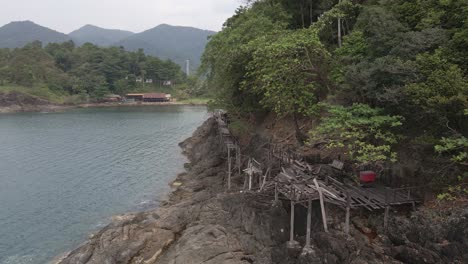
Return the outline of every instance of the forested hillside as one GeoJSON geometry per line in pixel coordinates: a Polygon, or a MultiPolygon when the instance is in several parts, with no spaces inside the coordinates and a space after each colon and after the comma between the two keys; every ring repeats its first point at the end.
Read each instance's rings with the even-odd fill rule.
{"type": "Polygon", "coordinates": [[[101,46],[107,47],[133,35],[134,33],[129,31],[113,29],[107,29],[99,27],[92,25],[86,25],[68,34],[78,46],[88,42],[96,45],[101,46]]]}
{"type": "Polygon", "coordinates": [[[242,119],[259,112],[274,112],[280,116],[290,116],[296,120],[297,140],[312,147],[316,143],[324,143],[329,148],[342,149],[350,160],[356,164],[371,164],[401,161],[397,151],[401,146],[419,145],[429,149],[428,154],[446,160],[437,175],[451,182],[462,181],[468,164],[468,6],[465,0],[387,0],[383,1],[343,0],[258,0],[238,9],[235,15],[226,21],[221,32],[212,37],[202,58],[202,73],[207,74],[210,90],[217,96],[214,105],[228,110],[233,117],[242,119]],[[302,119],[320,120],[320,124],[308,131],[302,131],[297,123],[302,119]]]}
{"type": "Polygon", "coordinates": [[[209,36],[214,34],[215,32],[207,30],[203,30],[191,27],[172,26],[166,24],[162,24],[146,31],[133,35],[114,44],[116,46],[122,46],[131,51],[135,51],[141,48],[145,51],[146,54],[159,57],[163,59],[170,59],[180,65],[185,66],[186,60],[190,60],[191,68],[194,69],[200,65],[200,58],[205,48],[209,36]]]}
{"type": "Polygon", "coordinates": [[[58,32],[53,30],[36,24],[30,21],[19,21],[17,22],[12,22],[4,26],[0,27],[0,48],[13,48],[22,47],[27,44],[34,41],[40,41],[46,44],[55,42],[56,43],[61,43],[70,40],[70,37],[65,34],[58,32]]]}
{"type": "Polygon", "coordinates": [[[168,60],[164,61],[155,57],[145,55],[141,49],[135,52],[128,52],[118,47],[102,48],[88,43],[78,47],[71,41],[60,44],[52,43],[42,47],[41,42],[36,41],[22,48],[12,49],[0,49],[0,90],[12,90],[19,89],[28,93],[46,98],[56,96],[71,96],[77,101],[89,100],[98,100],[108,93],[123,94],[131,91],[158,88],[153,84],[144,86],[144,84],[135,82],[137,76],[155,81],[170,80],[181,83],[185,78],[180,66],[168,60]]]}

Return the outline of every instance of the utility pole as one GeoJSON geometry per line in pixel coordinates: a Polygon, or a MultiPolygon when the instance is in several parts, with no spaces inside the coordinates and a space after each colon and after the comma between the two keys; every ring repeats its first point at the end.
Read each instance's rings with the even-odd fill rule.
{"type": "Polygon", "coordinates": [[[190,60],[186,60],[186,72],[187,78],[190,74],[190,60]]]}

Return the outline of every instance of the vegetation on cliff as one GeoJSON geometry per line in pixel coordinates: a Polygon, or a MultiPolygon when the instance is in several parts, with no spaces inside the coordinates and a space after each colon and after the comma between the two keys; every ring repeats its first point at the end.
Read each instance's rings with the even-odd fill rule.
{"type": "MultiPolygon", "coordinates": [[[[322,124],[309,132],[309,142],[325,139],[329,147],[344,147],[356,162],[363,163],[397,159],[395,150],[405,144],[417,144],[432,145],[432,156],[446,156],[450,168],[457,166],[467,166],[468,106],[468,7],[463,0],[440,1],[436,0],[383,0],[379,1],[337,0],[302,0],[298,1],[276,0],[249,1],[224,23],[223,30],[212,37],[203,56],[201,70],[206,75],[210,89],[216,98],[212,104],[228,110],[235,116],[246,117],[258,111],[275,112],[280,115],[292,115],[296,121],[297,136],[302,134],[297,123],[298,118],[322,118],[322,124]]],[[[301,141],[308,141],[303,138],[297,137],[301,141]]]]}

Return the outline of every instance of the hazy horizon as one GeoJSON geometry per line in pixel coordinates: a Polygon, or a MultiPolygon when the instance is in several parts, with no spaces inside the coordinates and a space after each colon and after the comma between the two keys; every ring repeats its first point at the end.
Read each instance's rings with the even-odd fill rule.
{"type": "Polygon", "coordinates": [[[103,28],[124,30],[139,33],[161,24],[167,24],[175,26],[185,26],[208,30],[217,31],[221,30],[223,22],[228,18],[232,16],[236,8],[242,4],[240,0],[217,1],[213,0],[203,0],[195,2],[187,0],[136,0],[132,1],[118,0],[103,0],[99,1],[87,0],[43,0],[39,1],[23,0],[17,0],[13,2],[4,3],[0,12],[0,26],[16,21],[31,21],[42,26],[67,34],[86,25],[93,25],[103,28]]]}

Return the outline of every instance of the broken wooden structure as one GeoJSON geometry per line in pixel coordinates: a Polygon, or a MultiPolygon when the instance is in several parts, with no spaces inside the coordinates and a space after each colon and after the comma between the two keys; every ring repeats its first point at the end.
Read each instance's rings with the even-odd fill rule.
{"type": "MultiPolygon", "coordinates": [[[[247,168],[243,170],[246,176],[244,180],[244,191],[274,194],[275,203],[280,199],[290,202],[291,214],[289,247],[297,247],[298,243],[294,239],[294,218],[296,205],[301,205],[307,208],[307,227],[306,248],[310,247],[311,223],[311,213],[312,201],[316,200],[320,201],[323,229],[328,232],[326,209],[325,203],[333,204],[345,210],[345,233],[349,235],[350,225],[350,215],[352,209],[362,208],[371,211],[384,211],[384,228],[387,229],[390,207],[395,206],[410,204],[414,207],[416,203],[423,200],[414,194],[423,187],[409,187],[393,189],[381,186],[364,187],[335,178],[321,172],[322,166],[327,166],[339,171],[343,170],[344,163],[337,160],[330,164],[313,165],[305,162],[303,157],[292,150],[279,145],[269,144],[266,149],[267,161],[263,164],[252,158],[248,159],[247,168]]],[[[231,153],[235,153],[239,174],[241,163],[240,149],[231,135],[221,115],[216,116],[221,137],[228,150],[228,189],[231,189],[231,153]]]]}
{"type": "Polygon", "coordinates": [[[231,190],[231,181],[233,173],[236,169],[239,176],[241,173],[241,156],[239,144],[238,144],[236,139],[232,135],[228,128],[226,119],[223,111],[217,111],[213,114],[217,123],[218,133],[221,145],[223,146],[223,150],[227,153],[227,161],[228,169],[227,167],[228,181],[227,185],[229,190],[231,190]]]}

